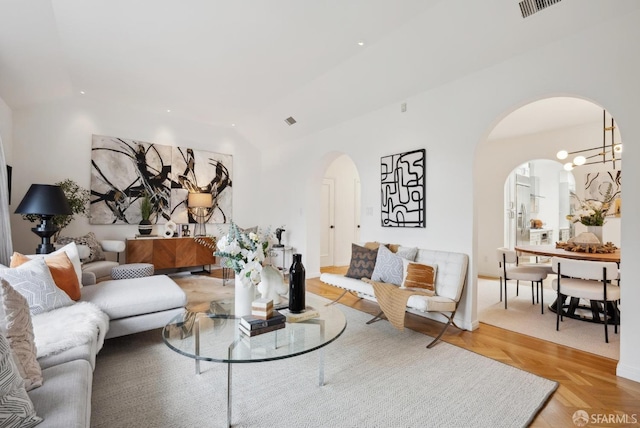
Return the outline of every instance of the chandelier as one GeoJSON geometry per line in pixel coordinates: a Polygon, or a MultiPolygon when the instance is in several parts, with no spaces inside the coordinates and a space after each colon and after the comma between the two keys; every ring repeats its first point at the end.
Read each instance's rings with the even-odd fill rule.
{"type": "Polygon", "coordinates": [[[610,119],[610,125],[607,127],[607,115],[606,110],[603,110],[603,138],[601,146],[569,152],[565,150],[560,150],[555,156],[560,160],[565,160],[571,155],[576,155],[571,162],[564,163],[564,169],[570,171],[577,166],[611,162],[615,170],[616,165],[616,161],[620,161],[623,147],[621,142],[615,143],[615,122],[612,116],[610,119]],[[610,132],[610,142],[607,141],[607,133],[610,132]]]}

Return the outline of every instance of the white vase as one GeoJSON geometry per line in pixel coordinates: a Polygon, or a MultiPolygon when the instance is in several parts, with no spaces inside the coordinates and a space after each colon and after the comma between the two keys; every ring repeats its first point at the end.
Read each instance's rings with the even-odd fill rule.
{"type": "Polygon", "coordinates": [[[603,226],[587,226],[587,231],[594,234],[597,237],[601,244],[604,244],[602,231],[603,233],[603,226]]]}
{"type": "Polygon", "coordinates": [[[235,295],[234,314],[236,317],[240,317],[251,314],[251,309],[252,303],[255,299],[255,295],[256,287],[253,285],[248,285],[244,283],[239,275],[235,275],[235,295]]]}

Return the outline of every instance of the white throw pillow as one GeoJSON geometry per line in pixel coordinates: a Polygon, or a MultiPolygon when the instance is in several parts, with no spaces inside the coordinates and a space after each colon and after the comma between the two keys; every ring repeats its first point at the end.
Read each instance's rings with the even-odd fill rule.
{"type": "Polygon", "coordinates": [[[0,278],[0,296],[5,316],[0,322],[3,324],[4,330],[12,351],[17,360],[16,362],[21,375],[25,382],[25,387],[27,391],[33,389],[42,385],[43,379],[40,366],[37,360],[37,353],[34,338],[33,326],[27,300],[6,281],[0,278]]]}
{"type": "Polygon", "coordinates": [[[24,296],[29,304],[29,308],[32,315],[43,313],[61,307],[72,305],[74,303],[65,292],[56,286],[48,267],[43,258],[36,258],[17,267],[0,270],[0,278],[4,278],[10,285],[24,296]]]}
{"type": "Polygon", "coordinates": [[[49,254],[45,254],[25,255],[31,259],[46,258],[52,255],[56,255],[62,252],[65,252],[69,258],[74,268],[74,270],[78,278],[79,285],[82,289],[82,268],[81,259],[77,245],[73,242],[72,242],[61,247],[55,251],[49,254]]]}
{"type": "Polygon", "coordinates": [[[10,347],[6,338],[0,334],[0,400],[3,404],[0,408],[0,426],[7,428],[28,428],[33,427],[44,420],[36,414],[34,406],[24,387],[24,382],[14,362],[10,347]]]}

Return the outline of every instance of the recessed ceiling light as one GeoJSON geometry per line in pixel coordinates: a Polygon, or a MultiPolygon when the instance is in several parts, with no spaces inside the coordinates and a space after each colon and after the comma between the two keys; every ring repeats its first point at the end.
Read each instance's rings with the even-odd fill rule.
{"type": "Polygon", "coordinates": [[[364,44],[364,41],[359,41],[356,43],[360,46],[364,46],[365,42],[364,44]]]}
{"type": "Polygon", "coordinates": [[[172,111],[169,109],[167,109],[167,113],[170,113],[172,111]]]}
{"type": "Polygon", "coordinates": [[[235,127],[235,123],[232,123],[231,126],[234,127],[235,127]]]}
{"type": "Polygon", "coordinates": [[[80,94],[84,95],[85,93],[85,91],[80,91],[80,94]]]}

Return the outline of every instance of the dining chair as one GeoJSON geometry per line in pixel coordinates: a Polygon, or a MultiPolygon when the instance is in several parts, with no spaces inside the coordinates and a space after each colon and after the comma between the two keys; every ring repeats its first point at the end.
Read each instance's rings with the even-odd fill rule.
{"type": "Polygon", "coordinates": [[[532,292],[532,304],[537,303],[534,294],[534,285],[535,287],[535,292],[541,304],[541,314],[545,313],[544,312],[543,280],[547,278],[548,272],[547,268],[542,266],[518,266],[518,259],[516,251],[505,247],[501,247],[497,249],[497,257],[500,269],[500,301],[502,301],[503,295],[503,281],[504,283],[504,297],[505,309],[507,309],[507,280],[517,280],[517,290],[519,286],[519,281],[530,281],[532,292]]]}
{"type": "MultiPolygon", "coordinates": [[[[604,262],[576,260],[554,257],[552,261],[552,267],[557,276],[553,281],[552,286],[557,293],[556,308],[557,319],[556,324],[556,330],[559,331],[559,324],[563,317],[563,301],[567,297],[589,300],[592,308],[597,307],[596,303],[602,303],[604,316],[605,341],[609,344],[608,335],[608,328],[609,316],[614,323],[614,330],[617,335],[619,322],[618,315],[618,307],[617,302],[620,298],[620,287],[611,282],[619,277],[617,262],[604,262]],[[609,302],[613,305],[613,313],[609,314],[609,302]]],[[[595,312],[594,317],[599,315],[595,312]]]]}

